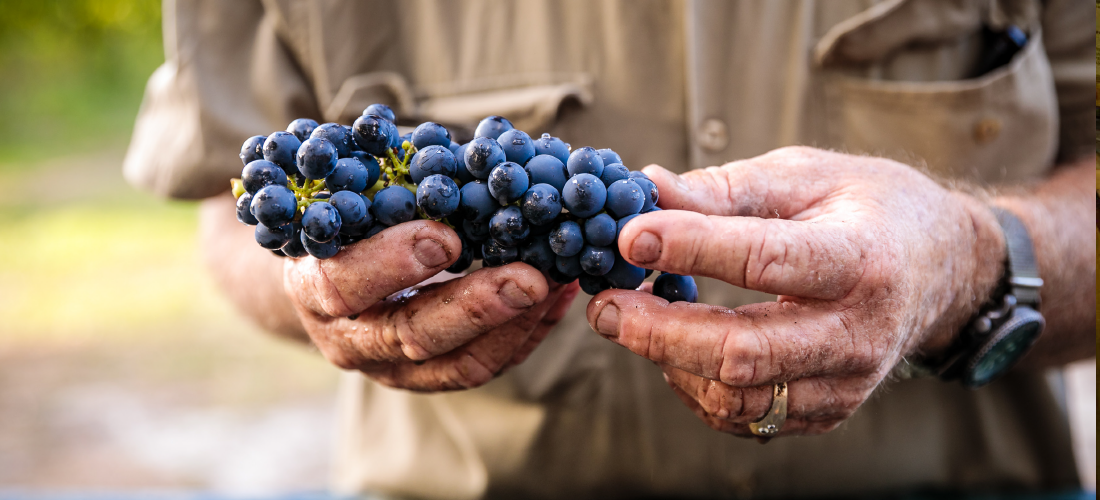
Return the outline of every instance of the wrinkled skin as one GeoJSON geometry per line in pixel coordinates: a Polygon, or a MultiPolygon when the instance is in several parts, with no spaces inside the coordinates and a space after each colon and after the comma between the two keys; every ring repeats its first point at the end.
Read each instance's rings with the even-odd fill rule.
{"type": "Polygon", "coordinates": [[[492,269],[483,269],[446,281],[432,283],[398,294],[402,290],[435,277],[458,258],[462,245],[457,235],[443,224],[429,221],[415,221],[390,228],[369,239],[350,245],[330,260],[286,259],[284,266],[284,287],[310,340],[330,362],[343,369],[357,370],[388,386],[418,391],[458,390],[481,386],[509,367],[523,361],[560,320],[578,291],[577,285],[549,285],[541,273],[526,264],[516,263],[492,269]]]}
{"type": "Polygon", "coordinates": [[[618,244],[623,255],[635,265],[680,274],[713,277],[737,286],[780,295],[777,302],[746,305],[733,310],[704,304],[671,303],[642,291],[610,290],[597,295],[587,308],[589,322],[599,334],[658,364],[674,392],[711,428],[742,436],[752,436],[746,424],[762,419],[771,404],[773,383],[788,382],[788,418],[779,436],[827,433],[852,415],[904,356],[942,351],[990,293],[1002,271],[1003,239],[992,212],[975,198],[945,189],[909,166],[888,160],[799,147],[780,149],[756,158],[677,175],[654,165],[644,170],[659,187],[662,211],[639,216],[624,228],[618,244]]]}

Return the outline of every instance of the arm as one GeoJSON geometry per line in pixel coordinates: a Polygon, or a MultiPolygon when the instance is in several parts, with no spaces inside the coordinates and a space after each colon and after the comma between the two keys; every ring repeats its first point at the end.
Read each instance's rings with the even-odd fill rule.
{"type": "Polygon", "coordinates": [[[457,259],[462,244],[453,230],[432,221],[416,221],[389,228],[372,238],[344,248],[336,257],[323,261],[310,257],[299,259],[279,258],[255,244],[251,227],[236,222],[232,197],[225,195],[205,200],[201,212],[201,241],[206,262],[233,303],[261,326],[282,336],[313,343],[329,361],[341,368],[358,370],[375,380],[394,387],[423,391],[464,389],[484,384],[508,367],[523,361],[565,313],[578,290],[577,286],[550,286],[536,269],[521,263],[475,271],[463,277],[427,285],[395,298],[390,296],[437,275],[457,259]]]}
{"type": "Polygon", "coordinates": [[[1095,332],[1094,327],[1096,319],[1094,278],[1096,274],[1095,246],[1096,238],[1090,215],[1094,213],[1094,160],[1086,157],[1078,162],[1059,168],[1052,177],[1033,187],[1006,192],[992,199],[990,203],[1012,211],[1025,223],[1032,238],[1041,277],[1045,280],[1040,294],[1043,300],[1042,312],[1047,322],[1046,331],[1021,364],[1027,368],[1041,368],[1096,356],[1095,332]]]}
{"type": "MultiPolygon", "coordinates": [[[[816,434],[830,431],[854,413],[904,356],[939,353],[990,295],[1003,273],[1004,237],[987,203],[972,195],[946,189],[909,167],[889,160],[839,154],[807,148],[784,148],[759,157],[677,176],[655,166],[645,169],[660,189],[662,207],[673,209],[637,217],[621,231],[618,249],[635,265],[676,273],[709,276],[742,287],[780,295],[778,302],[748,305],[732,310],[700,304],[672,303],[639,291],[606,291],[588,305],[589,322],[602,335],[659,364],[675,392],[711,427],[748,436],[747,423],[759,420],[770,406],[772,383],[787,382],[791,404],[783,434],[816,434]]],[[[1038,187],[986,200],[1016,212],[1031,230],[1045,284],[1043,290],[1048,329],[1032,357],[1032,367],[1095,356],[1094,344],[1086,342],[1094,319],[1091,211],[1087,165],[1080,164],[1064,169],[1038,187]]]]}

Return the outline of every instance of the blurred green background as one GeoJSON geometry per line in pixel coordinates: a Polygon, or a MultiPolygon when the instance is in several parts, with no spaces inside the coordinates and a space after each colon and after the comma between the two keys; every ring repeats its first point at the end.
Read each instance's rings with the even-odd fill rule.
{"type": "Polygon", "coordinates": [[[197,203],[164,201],[130,188],[121,177],[121,164],[148,77],[164,61],[160,2],[153,0],[0,0],[0,215],[0,439],[0,491],[191,489],[242,494],[319,490],[325,486],[336,371],[303,347],[272,340],[231,311],[204,271],[196,251],[197,203]]]}

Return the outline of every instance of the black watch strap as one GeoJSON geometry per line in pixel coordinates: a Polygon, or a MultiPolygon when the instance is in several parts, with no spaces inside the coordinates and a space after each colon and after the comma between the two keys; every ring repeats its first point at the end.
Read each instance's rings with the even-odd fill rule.
{"type": "Polygon", "coordinates": [[[1033,245],[1028,232],[1022,221],[1009,211],[996,207],[991,208],[1002,228],[1006,242],[1007,254],[1007,268],[1005,273],[1010,294],[1014,295],[1019,305],[1025,305],[1038,310],[1041,302],[1040,292],[1043,282],[1039,275],[1033,245]]]}

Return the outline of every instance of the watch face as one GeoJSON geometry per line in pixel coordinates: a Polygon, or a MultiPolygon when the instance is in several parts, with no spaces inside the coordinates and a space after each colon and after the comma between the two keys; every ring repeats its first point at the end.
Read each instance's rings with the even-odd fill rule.
{"type": "Polygon", "coordinates": [[[990,382],[1006,372],[1021,358],[1040,335],[1044,326],[1043,317],[1031,308],[1021,307],[1014,310],[1010,319],[998,328],[970,363],[965,382],[969,387],[979,387],[990,382]]]}

